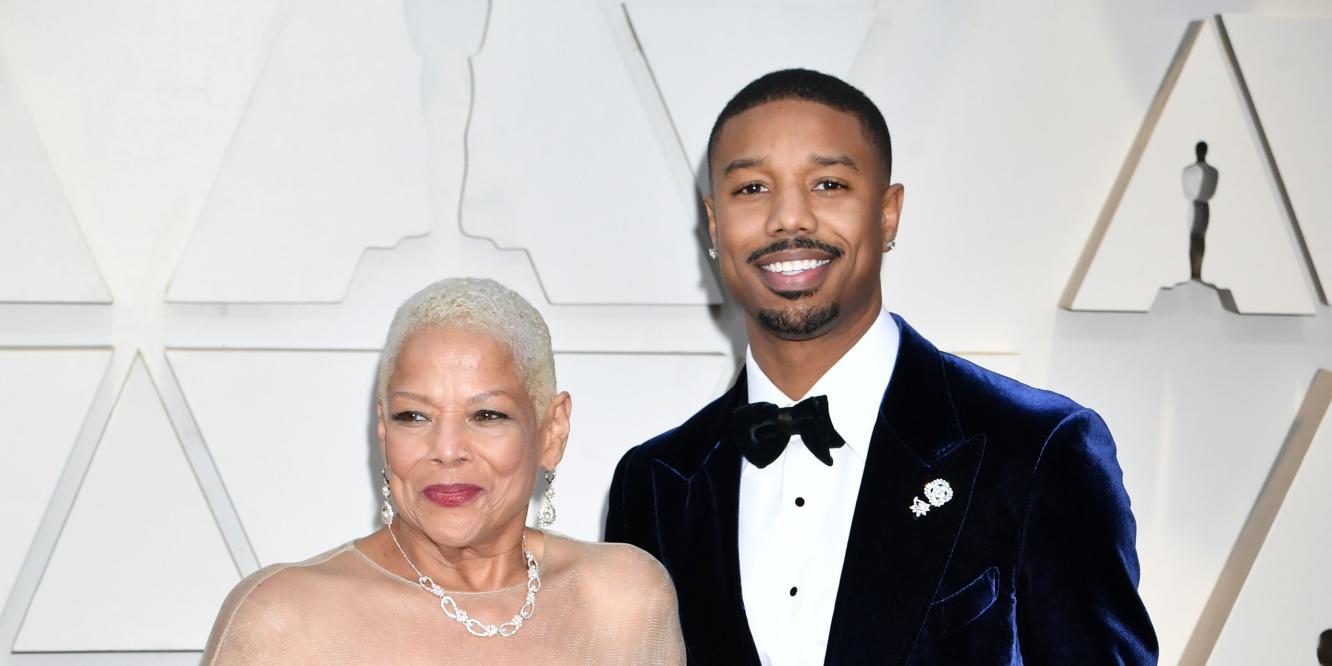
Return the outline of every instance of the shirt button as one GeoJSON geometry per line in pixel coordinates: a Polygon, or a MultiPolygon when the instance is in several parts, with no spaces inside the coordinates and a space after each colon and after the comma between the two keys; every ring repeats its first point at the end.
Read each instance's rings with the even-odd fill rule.
{"type": "Polygon", "coordinates": [[[794,502],[797,507],[801,507],[805,505],[805,501],[803,497],[798,497],[796,498],[795,498],[794,502]]]}
{"type": "Polygon", "coordinates": [[[797,592],[797,587],[791,587],[789,593],[792,597],[796,596],[797,592]]]}

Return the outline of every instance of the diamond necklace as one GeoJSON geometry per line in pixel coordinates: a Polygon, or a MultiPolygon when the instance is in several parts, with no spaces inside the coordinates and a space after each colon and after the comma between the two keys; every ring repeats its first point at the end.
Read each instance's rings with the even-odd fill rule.
{"type": "Polygon", "coordinates": [[[536,594],[541,589],[540,567],[528,547],[525,530],[522,537],[522,551],[527,567],[526,599],[520,610],[510,620],[499,625],[486,624],[472,617],[464,610],[459,607],[454,599],[428,576],[422,573],[407,555],[395,535],[391,524],[387,528],[395,544],[406,562],[418,576],[417,582],[421,589],[440,598],[440,607],[445,615],[463,625],[470,634],[480,637],[489,637],[493,636],[510,637],[517,633],[524,621],[534,615],[536,594]]]}

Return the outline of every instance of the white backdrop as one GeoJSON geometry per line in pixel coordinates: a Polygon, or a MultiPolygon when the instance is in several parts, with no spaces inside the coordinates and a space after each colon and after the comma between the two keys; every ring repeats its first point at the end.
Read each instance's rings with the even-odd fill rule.
{"type": "MultiPolygon", "coordinates": [[[[1250,255],[1247,275],[1294,274],[1311,316],[1238,315],[1223,309],[1214,291],[1195,283],[1160,292],[1146,314],[1059,310],[1060,298],[1190,23],[1222,12],[1319,279],[1332,280],[1332,210],[1319,186],[1332,173],[1331,80],[1318,45],[1332,42],[1332,7],[1317,1],[931,2],[927,0],[806,2],[647,1],[203,0],[0,0],[0,526],[0,663],[194,662],[225,590],[262,564],[301,559],[374,529],[376,473],[370,420],[375,356],[396,303],[428,282],[450,275],[489,275],[521,291],[550,321],[561,387],[574,395],[574,430],[557,485],[561,532],[598,539],[610,472],[624,449],[681,421],[729,385],[744,350],[737,322],[702,251],[697,204],[700,159],[713,115],[742,83],[773,68],[804,64],[847,77],[880,104],[895,138],[895,177],[908,192],[898,245],[882,273],[888,305],[943,348],[1097,408],[1114,430],[1137,520],[1145,597],[1161,638],[1163,662],[1249,663],[1263,645],[1274,661],[1312,662],[1318,630],[1332,627],[1326,533],[1313,530],[1332,502],[1326,480],[1329,422],[1302,459],[1320,467],[1295,476],[1271,530],[1246,528],[1318,368],[1332,368],[1332,316],[1300,251],[1250,255]],[[1231,557],[1241,534],[1259,533],[1251,572],[1231,557]],[[1220,605],[1219,580],[1245,590],[1220,605]]],[[[1185,145],[1179,168],[1192,161],[1190,123],[1170,122],[1153,139],[1185,145]]],[[[1236,89],[1199,84],[1189,98],[1235,109],[1236,89]]],[[[1187,234],[1187,199],[1145,212],[1187,234]]],[[[1136,270],[1133,252],[1106,255],[1112,279],[1136,270]]],[[[1264,229],[1292,229],[1292,219],[1263,219],[1264,229]]],[[[1221,188],[1269,185],[1237,181],[1223,170],[1221,188]]]]}

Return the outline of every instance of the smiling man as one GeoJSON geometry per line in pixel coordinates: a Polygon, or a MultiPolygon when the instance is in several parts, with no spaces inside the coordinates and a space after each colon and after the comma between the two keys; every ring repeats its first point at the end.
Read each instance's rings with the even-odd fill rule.
{"type": "Polygon", "coordinates": [[[1139,597],[1135,526],[1109,431],[1098,415],[1061,396],[1026,386],[939,351],[900,318],[883,311],[880,272],[883,256],[894,248],[904,188],[891,182],[891,142],[882,115],[866,96],[840,79],[804,69],[770,73],[746,86],[721,110],[707,147],[712,189],[706,200],[714,257],[730,293],[745,311],[749,347],[744,370],[730,390],[680,426],[624,454],[610,492],[605,538],[639,545],[663,562],[676,585],[685,640],[693,663],[834,664],[1139,664],[1156,662],[1156,637],[1139,597]]]}

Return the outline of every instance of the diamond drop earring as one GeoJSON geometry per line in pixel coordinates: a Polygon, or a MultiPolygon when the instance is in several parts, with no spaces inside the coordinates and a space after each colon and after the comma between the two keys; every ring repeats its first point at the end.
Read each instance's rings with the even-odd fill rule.
{"type": "Polygon", "coordinates": [[[381,469],[381,475],[383,482],[380,490],[383,500],[380,509],[380,517],[384,525],[391,526],[395,516],[395,511],[390,501],[391,497],[391,492],[386,472],[385,470],[381,469]]]}
{"type": "Polygon", "coordinates": [[[552,500],[555,494],[553,483],[555,476],[554,470],[545,471],[545,478],[547,486],[543,493],[543,500],[538,519],[542,528],[548,528],[556,522],[556,510],[552,500]]]}

